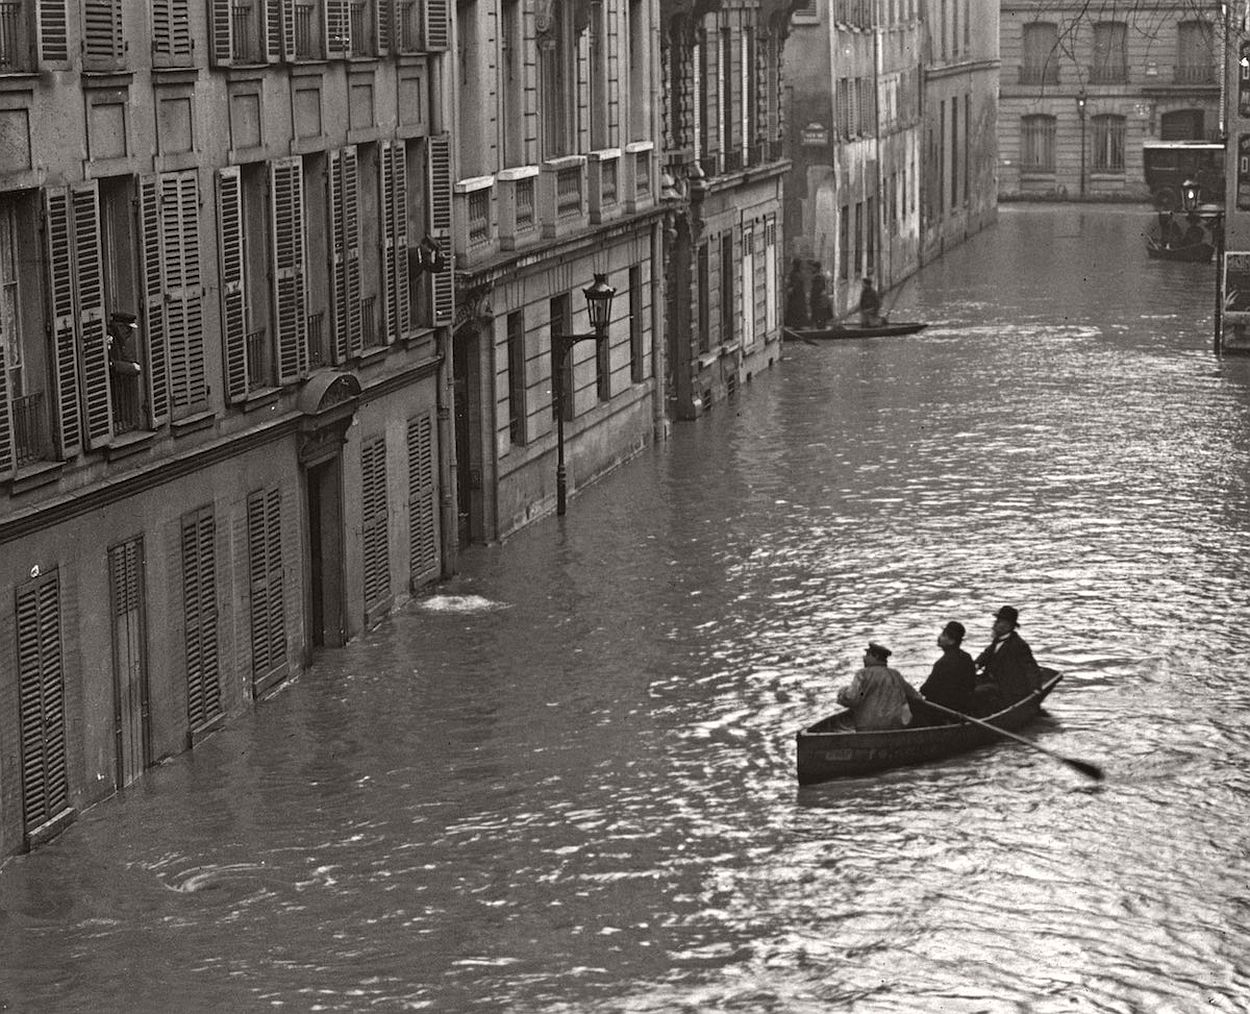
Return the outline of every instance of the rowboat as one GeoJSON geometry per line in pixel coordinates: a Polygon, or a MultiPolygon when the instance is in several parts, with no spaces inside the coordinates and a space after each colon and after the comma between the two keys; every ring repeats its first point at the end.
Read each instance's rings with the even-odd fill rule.
{"type": "Polygon", "coordinates": [[[1209,262],[1214,254],[1215,248],[1212,243],[1204,241],[1177,244],[1161,243],[1153,238],[1148,236],[1146,240],[1148,256],[1153,259],[1202,263],[1209,262]]]}
{"type": "MultiPolygon", "coordinates": [[[[882,731],[862,732],[839,728],[840,721],[848,715],[846,708],[840,710],[797,733],[797,774],[800,785],[814,784],[842,777],[864,775],[896,767],[921,763],[967,751],[1000,738],[983,725],[965,722],[882,731]]],[[[1039,688],[1012,705],[990,715],[978,716],[983,723],[1010,731],[1020,728],[1037,716],[1043,702],[1063,677],[1053,669],[1041,668],[1043,682],[1039,688]]]]}
{"type": "Polygon", "coordinates": [[[899,336],[914,334],[926,328],[929,324],[918,322],[904,322],[892,323],[884,322],[876,325],[863,325],[855,323],[836,324],[823,328],[797,328],[787,327],[783,329],[786,338],[793,340],[808,341],[831,340],[899,336]]]}

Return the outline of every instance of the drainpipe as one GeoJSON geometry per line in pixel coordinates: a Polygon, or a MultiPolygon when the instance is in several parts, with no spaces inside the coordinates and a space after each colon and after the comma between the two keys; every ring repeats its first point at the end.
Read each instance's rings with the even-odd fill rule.
{"type": "Polygon", "coordinates": [[[438,363],[436,385],[436,407],[439,479],[441,577],[445,580],[453,576],[457,571],[459,538],[454,418],[452,413],[453,399],[452,352],[452,326],[438,328],[438,363]]]}

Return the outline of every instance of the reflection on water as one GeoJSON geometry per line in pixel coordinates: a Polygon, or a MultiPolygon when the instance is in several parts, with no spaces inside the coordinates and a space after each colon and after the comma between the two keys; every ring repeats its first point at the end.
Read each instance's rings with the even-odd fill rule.
{"type": "Polygon", "coordinates": [[[189,1009],[614,1011],[1131,1012],[1248,1010],[1250,709],[1242,686],[1250,661],[1245,569],[1250,363],[1210,356],[1211,267],[1147,261],[1139,211],[1011,208],[999,224],[905,286],[893,314],[935,322],[919,337],[787,348],[785,361],[711,416],[577,497],[563,523],[549,518],[501,546],[470,551],[458,580],[337,652],[260,710],[86,815],[63,837],[0,871],[0,1009],[80,1011],[189,1009]],[[997,605],[1015,603],[1037,656],[1068,675],[1031,734],[1055,751],[1104,764],[1109,780],[1096,787],[1054,760],[1010,743],[914,770],[797,789],[792,733],[828,710],[870,637],[886,641],[913,682],[926,676],[941,624],[959,617],[979,649],[997,605]]]}

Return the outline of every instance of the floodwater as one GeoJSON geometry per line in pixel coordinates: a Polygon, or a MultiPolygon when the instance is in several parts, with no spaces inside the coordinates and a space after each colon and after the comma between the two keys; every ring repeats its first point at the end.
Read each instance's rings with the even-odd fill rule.
{"type": "Polygon", "coordinates": [[[502,545],[472,550],[458,579],[337,652],[252,714],[82,818],[56,841],[0,869],[0,1010],[66,1012],[206,1010],[609,1012],[1225,1012],[1250,1010],[1250,695],[1246,545],[1250,539],[1250,360],[1214,358],[1210,346],[1214,266],[1152,263],[1142,249],[1140,208],[1007,207],[998,224],[907,283],[893,313],[934,322],[920,337],[785,348],[785,359],[709,416],[572,499],[565,520],[545,519],[502,545]],[[898,667],[917,684],[928,674],[941,624],[962,619],[974,652],[984,645],[994,609],[1014,603],[1037,657],[1067,675],[1029,735],[1054,752],[1104,765],[1108,779],[1095,784],[1050,757],[1009,742],[922,768],[798,789],[792,734],[829,710],[871,636],[892,646],[898,667]]]}

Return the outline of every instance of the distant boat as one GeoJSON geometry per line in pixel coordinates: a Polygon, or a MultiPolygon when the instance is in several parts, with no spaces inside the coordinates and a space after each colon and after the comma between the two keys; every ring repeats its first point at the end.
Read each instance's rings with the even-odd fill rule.
{"type": "Polygon", "coordinates": [[[894,323],[884,322],[877,325],[862,325],[854,323],[834,324],[824,328],[799,328],[787,327],[783,329],[786,338],[799,341],[831,340],[899,336],[914,334],[926,328],[929,324],[918,322],[902,322],[894,323]]]}
{"type": "Polygon", "coordinates": [[[1204,241],[1185,243],[1162,243],[1148,235],[1146,240],[1148,257],[1155,259],[1188,262],[1207,262],[1211,260],[1215,250],[1214,244],[1204,241]]]}
{"type": "Polygon", "coordinates": [[[1153,259],[1188,262],[1207,262],[1213,257],[1216,247],[1216,231],[1221,227],[1213,212],[1204,206],[1197,211],[1183,215],[1165,212],[1153,217],[1145,231],[1146,250],[1149,257],[1153,259]]]}

